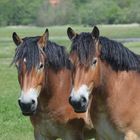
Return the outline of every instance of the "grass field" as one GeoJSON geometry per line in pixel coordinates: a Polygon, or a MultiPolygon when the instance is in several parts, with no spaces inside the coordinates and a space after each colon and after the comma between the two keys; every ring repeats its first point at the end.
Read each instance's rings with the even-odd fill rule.
{"type": "MultiPolygon", "coordinates": [[[[0,140],[33,140],[33,130],[28,117],[24,117],[20,112],[20,110],[18,106],[17,101],[19,94],[18,94],[20,91],[17,80],[17,76],[16,69],[13,67],[9,67],[10,64],[12,60],[13,54],[14,56],[15,46],[11,39],[12,33],[12,32],[16,31],[21,37],[30,36],[41,35],[45,30],[45,28],[35,27],[0,27],[0,140]]],[[[116,39],[121,38],[140,38],[140,27],[139,25],[119,26],[108,26],[100,25],[99,28],[101,31],[101,35],[116,39]]],[[[66,28],[70,26],[56,26],[54,27],[49,27],[50,37],[50,39],[62,45],[67,46],[68,51],[70,48],[70,42],[67,37],[66,32],[66,28]]],[[[140,42],[132,42],[128,43],[125,43],[125,45],[135,52],[140,54],[140,42]]],[[[76,26],[72,26],[77,32],[84,31],[90,31],[91,33],[92,28],[90,27],[76,26]]]]}

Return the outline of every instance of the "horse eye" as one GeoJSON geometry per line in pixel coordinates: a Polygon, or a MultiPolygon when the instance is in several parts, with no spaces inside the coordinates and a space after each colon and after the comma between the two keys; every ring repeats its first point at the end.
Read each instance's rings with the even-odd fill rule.
{"type": "Polygon", "coordinates": [[[41,69],[45,66],[43,64],[40,64],[39,69],[41,69]]]}
{"type": "Polygon", "coordinates": [[[93,59],[92,65],[95,65],[97,61],[96,57],[95,59],[93,59]]]}

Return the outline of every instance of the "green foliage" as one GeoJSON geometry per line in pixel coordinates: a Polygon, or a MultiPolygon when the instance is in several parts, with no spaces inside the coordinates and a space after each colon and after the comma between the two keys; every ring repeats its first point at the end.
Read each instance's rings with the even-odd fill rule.
{"type": "Polygon", "coordinates": [[[22,25],[30,24],[34,24],[34,20],[35,21],[38,9],[40,6],[41,1],[44,1],[42,0],[29,0],[31,1],[27,0],[1,0],[0,3],[0,24],[3,25],[17,25],[24,24],[22,25]]]}
{"type": "Polygon", "coordinates": [[[116,21],[116,16],[117,18],[119,8],[118,8],[112,0],[99,0],[101,1],[92,0],[91,2],[86,4],[87,5],[82,5],[80,12],[81,10],[82,12],[81,16],[82,20],[83,25],[84,24],[88,23],[90,25],[97,24],[101,23],[100,24],[106,23],[104,24],[108,24],[115,23],[116,21]]]}
{"type": "Polygon", "coordinates": [[[54,25],[75,24],[93,25],[94,24],[107,24],[128,23],[140,23],[140,0],[116,0],[98,0],[100,1],[94,0],[59,0],[59,3],[55,5],[51,5],[48,0],[0,0],[0,24],[1,26],[10,25],[37,25],[41,26],[54,25]]]}

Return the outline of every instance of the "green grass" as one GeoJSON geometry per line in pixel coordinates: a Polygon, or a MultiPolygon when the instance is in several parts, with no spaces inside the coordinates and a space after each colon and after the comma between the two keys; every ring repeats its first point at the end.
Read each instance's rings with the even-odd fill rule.
{"type": "MultiPolygon", "coordinates": [[[[25,117],[21,114],[17,101],[19,94],[20,91],[19,86],[17,80],[17,74],[16,70],[13,66],[9,67],[10,64],[12,60],[13,54],[14,56],[15,46],[11,39],[12,32],[16,31],[21,37],[41,35],[45,30],[45,28],[33,27],[1,27],[0,30],[0,140],[33,140],[33,129],[31,125],[30,121],[28,117],[25,117]]],[[[140,27],[138,26],[121,26],[123,27],[117,26],[99,26],[100,30],[101,30],[101,34],[110,38],[126,38],[133,37],[131,38],[140,37],[140,27]]],[[[67,37],[66,32],[66,30],[68,26],[64,26],[60,27],[58,26],[54,26],[56,27],[49,27],[50,37],[50,39],[62,45],[66,46],[69,51],[70,48],[70,42],[67,37]]],[[[128,47],[135,52],[140,54],[140,42],[133,42],[131,43],[125,43],[124,45],[128,47]]],[[[91,33],[92,28],[90,27],[76,26],[71,26],[78,32],[85,31],[90,31],[91,33]]]]}

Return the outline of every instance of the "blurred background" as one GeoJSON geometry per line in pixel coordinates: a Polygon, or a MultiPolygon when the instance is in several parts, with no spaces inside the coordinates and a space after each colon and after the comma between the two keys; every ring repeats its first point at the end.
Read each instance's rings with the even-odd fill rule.
{"type": "Polygon", "coordinates": [[[13,25],[32,25],[43,26],[56,25],[77,24],[82,24],[86,26],[88,25],[101,24],[117,24],[136,23],[140,23],[140,1],[138,0],[84,0],[0,0],[0,25],[2,26],[13,25]]]}
{"type": "Polygon", "coordinates": [[[94,25],[98,26],[100,30],[100,34],[109,38],[114,39],[123,43],[127,47],[136,53],[140,54],[140,0],[75,0],[0,0],[0,140],[33,140],[33,129],[30,122],[29,118],[22,115],[18,106],[17,100],[20,92],[20,89],[18,84],[16,68],[14,66],[10,67],[10,64],[14,55],[16,47],[12,40],[12,33],[15,32],[21,37],[33,36],[42,35],[47,27],[50,33],[50,40],[57,42],[61,45],[65,46],[68,51],[70,50],[70,42],[68,38],[66,33],[67,27],[71,26],[76,32],[91,32],[94,25]]]}

